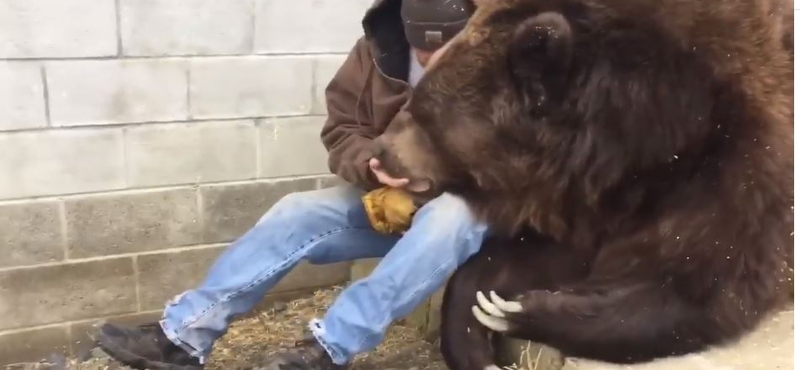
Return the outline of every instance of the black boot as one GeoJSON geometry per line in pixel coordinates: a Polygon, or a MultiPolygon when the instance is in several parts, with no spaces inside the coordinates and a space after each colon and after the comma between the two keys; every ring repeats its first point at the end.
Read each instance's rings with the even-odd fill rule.
{"type": "Polygon", "coordinates": [[[266,366],[256,368],[255,370],[345,370],[349,366],[335,364],[327,352],[312,335],[308,337],[297,342],[294,347],[284,352],[276,354],[268,359],[266,366]]]}
{"type": "Polygon", "coordinates": [[[176,345],[167,338],[158,324],[150,324],[132,328],[110,324],[106,324],[101,327],[97,338],[100,347],[114,359],[130,367],[142,370],[146,369],[153,370],[202,370],[203,368],[198,359],[191,356],[184,350],[176,345]]]}

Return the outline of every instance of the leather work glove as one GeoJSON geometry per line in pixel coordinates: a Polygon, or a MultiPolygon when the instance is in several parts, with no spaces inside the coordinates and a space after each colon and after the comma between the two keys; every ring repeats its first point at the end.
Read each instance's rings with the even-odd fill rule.
{"type": "Polygon", "coordinates": [[[400,188],[386,187],[377,189],[365,194],[362,198],[369,220],[373,228],[377,231],[384,234],[402,233],[409,229],[415,212],[418,208],[410,194],[400,188]]]}

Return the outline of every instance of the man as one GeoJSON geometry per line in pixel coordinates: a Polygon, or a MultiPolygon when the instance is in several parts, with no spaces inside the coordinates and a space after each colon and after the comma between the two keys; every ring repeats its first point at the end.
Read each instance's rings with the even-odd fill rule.
{"type": "Polygon", "coordinates": [[[459,265],[478,250],[487,233],[486,226],[475,221],[463,200],[450,194],[444,194],[421,207],[413,217],[413,225],[403,235],[381,234],[371,227],[361,198],[365,192],[386,186],[403,187],[409,180],[392,178],[382,171],[379,161],[371,157],[371,141],[382,132],[410,96],[411,89],[420,78],[430,55],[462,29],[472,10],[468,0],[378,0],[367,12],[362,22],[365,32],[326,89],[329,116],[320,136],[328,152],[331,171],[352,185],[288,195],[272,207],[253,228],[230,246],[211,268],[205,281],[197,288],[183,293],[167,305],[160,323],[135,328],[105,324],[98,335],[100,346],[114,358],[139,369],[202,369],[214,342],[224,334],[232,320],[252,309],[273,286],[302,260],[320,264],[375,257],[384,257],[373,273],[344,290],[323,318],[314,320],[309,324],[311,335],[264,364],[270,369],[325,370],[344,369],[357,354],[373,349],[381,342],[390,324],[406,315],[442,286],[459,265]]]}

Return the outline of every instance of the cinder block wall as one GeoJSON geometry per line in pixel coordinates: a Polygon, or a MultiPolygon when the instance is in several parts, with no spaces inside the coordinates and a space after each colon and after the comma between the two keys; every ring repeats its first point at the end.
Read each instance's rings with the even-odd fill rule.
{"type": "MultiPolygon", "coordinates": [[[[88,325],[99,317],[135,323],[158,317],[167,299],[202,279],[209,264],[228,243],[243,233],[280,197],[294,191],[319,188],[330,184],[325,152],[319,141],[319,130],[325,118],[324,88],[361,32],[360,19],[373,0],[0,0],[0,365],[36,359],[49,352],[76,354],[86,347],[88,325]]],[[[314,266],[304,265],[288,277],[266,300],[286,298],[298,291],[348,280],[348,265],[314,266]]]]}

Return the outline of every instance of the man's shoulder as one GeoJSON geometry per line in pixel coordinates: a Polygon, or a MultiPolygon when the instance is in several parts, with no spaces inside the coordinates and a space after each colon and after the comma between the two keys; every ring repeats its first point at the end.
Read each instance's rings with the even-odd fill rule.
{"type": "Polygon", "coordinates": [[[372,46],[373,42],[364,35],[361,35],[356,41],[351,49],[351,53],[358,55],[369,56],[371,59],[372,51],[372,46]]]}

